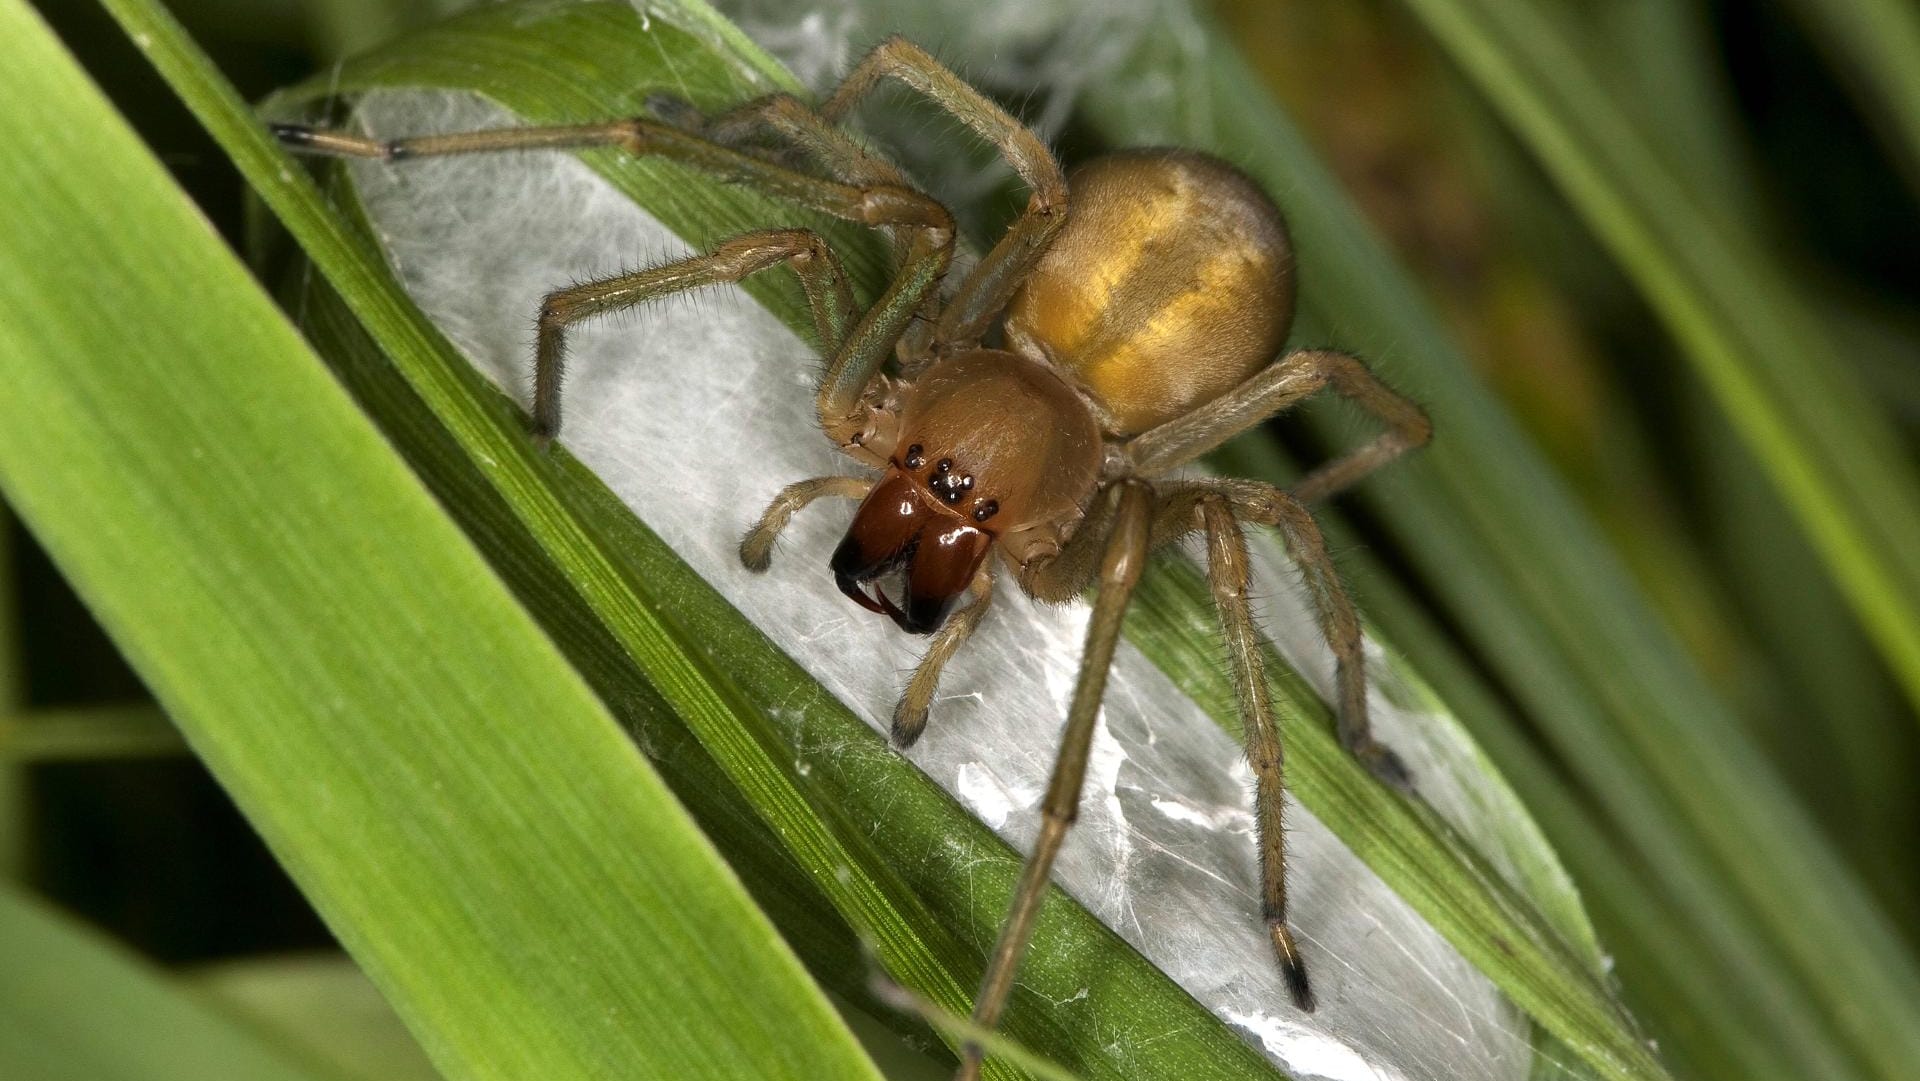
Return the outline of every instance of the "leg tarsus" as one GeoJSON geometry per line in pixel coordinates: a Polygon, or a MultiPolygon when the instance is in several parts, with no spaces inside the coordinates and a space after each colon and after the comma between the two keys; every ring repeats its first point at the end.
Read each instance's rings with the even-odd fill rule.
{"type": "Polygon", "coordinates": [[[1268,918],[1266,924],[1271,942],[1291,999],[1297,1008],[1306,1013],[1315,1012],[1317,1000],[1312,990],[1305,965],[1294,937],[1284,918],[1268,918]]]}
{"type": "Polygon", "coordinates": [[[915,745],[925,730],[929,712],[926,707],[912,708],[904,696],[896,705],[890,724],[890,742],[898,750],[906,750],[915,745]]]}
{"type": "Polygon", "coordinates": [[[1389,787],[1411,796],[1415,791],[1412,773],[1397,753],[1368,735],[1351,736],[1342,725],[1341,741],[1344,748],[1351,754],[1378,780],[1389,787]]]}
{"type": "Polygon", "coordinates": [[[943,667],[974,632],[987,612],[991,597],[991,572],[989,563],[978,570],[968,587],[969,603],[949,618],[935,636],[894,710],[891,726],[891,739],[895,747],[903,750],[913,745],[921,735],[927,722],[930,707],[943,667]]]}

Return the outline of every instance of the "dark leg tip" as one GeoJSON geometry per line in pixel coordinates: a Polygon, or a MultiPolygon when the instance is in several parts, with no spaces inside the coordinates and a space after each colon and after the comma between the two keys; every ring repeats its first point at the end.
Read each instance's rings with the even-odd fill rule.
{"type": "Polygon", "coordinates": [[[1278,962],[1291,999],[1296,1007],[1303,1012],[1312,1013],[1316,1009],[1317,1003],[1310,984],[1306,969],[1291,931],[1282,919],[1269,919],[1267,925],[1278,962]]]}
{"type": "Polygon", "coordinates": [[[1316,1009],[1317,1003],[1304,968],[1296,963],[1288,964],[1283,962],[1281,968],[1291,998],[1295,1006],[1304,1013],[1313,1013],[1316,1009]]]}
{"type": "Polygon", "coordinates": [[[1370,740],[1353,748],[1352,753],[1380,782],[1404,794],[1413,795],[1414,789],[1412,773],[1397,754],[1380,743],[1370,740]]]}
{"type": "Polygon", "coordinates": [[[740,544],[738,554],[743,565],[749,570],[755,573],[763,573],[771,567],[771,547],[756,548],[753,543],[754,535],[750,533],[740,544]]]}
{"type": "Polygon", "coordinates": [[[644,104],[645,110],[657,120],[683,130],[697,132],[705,126],[705,118],[701,111],[683,98],[663,91],[656,91],[647,95],[644,104]]]}
{"type": "Polygon", "coordinates": [[[904,700],[896,706],[891,725],[891,742],[896,749],[905,750],[914,745],[923,733],[927,722],[928,712],[924,709],[915,711],[909,709],[904,700]]]}
{"type": "Polygon", "coordinates": [[[284,123],[269,123],[269,131],[284,145],[290,147],[303,147],[313,145],[315,130],[307,125],[284,123]]]}

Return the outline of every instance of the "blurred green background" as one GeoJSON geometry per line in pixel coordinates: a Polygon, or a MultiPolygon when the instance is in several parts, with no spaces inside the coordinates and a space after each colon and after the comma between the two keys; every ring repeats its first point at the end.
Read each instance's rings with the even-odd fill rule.
{"type": "MultiPolygon", "coordinates": [[[[1442,315],[1445,326],[1564,479],[1697,669],[1913,954],[1920,951],[1920,714],[1888,660],[1896,634],[1870,634],[1831,554],[1812,542],[1640,279],[1592,221],[1589,199],[1506,107],[1432,5],[1346,0],[1222,0],[1211,11],[1442,315]]],[[[1895,7],[1882,35],[1856,33],[1875,4],[1624,2],[1594,7],[1537,0],[1524,5],[1582,43],[1627,117],[1660,119],[1640,132],[1710,213],[1766,252],[1834,348],[1805,363],[1840,368],[1865,391],[1911,472],[1920,431],[1920,142],[1911,123],[1920,106],[1897,76],[1912,18],[1895,7]]],[[[200,971],[207,986],[244,983],[207,965],[333,949],[327,930],[144,692],[141,683],[23,526],[7,519],[0,593],[0,872],[159,962],[200,971]]],[[[1529,691],[1375,505],[1344,505],[1347,551],[1364,549],[1363,602],[1390,592],[1410,615],[1391,628],[1401,648],[1416,623],[1445,643],[1458,678],[1429,677],[1490,702],[1564,803],[1539,813],[1586,894],[1626,998],[1678,1077],[1739,1077],[1726,1032],[1687,1014],[1686,970],[1720,980],[1720,960],[1686,956],[1697,939],[1609,812],[1529,691]]],[[[393,0],[176,0],[170,7],[243,94],[255,99],[461,5],[393,0]]],[[[38,9],[231,244],[247,248],[247,209],[239,174],[100,6],[83,0],[41,1],[38,9]]],[[[1920,553],[1920,535],[1881,535],[1885,551],[1920,553]]],[[[232,998],[270,1012],[274,992],[256,987],[232,998]]],[[[1305,452],[1315,437],[1282,425],[1281,443],[1305,452]]],[[[1061,136],[1070,150],[1088,122],[1075,118],[1061,136]]],[[[363,1039],[398,1038],[375,1019],[363,1039]]],[[[1669,233],[1657,241],[1684,250],[1691,237],[1669,233]]]]}

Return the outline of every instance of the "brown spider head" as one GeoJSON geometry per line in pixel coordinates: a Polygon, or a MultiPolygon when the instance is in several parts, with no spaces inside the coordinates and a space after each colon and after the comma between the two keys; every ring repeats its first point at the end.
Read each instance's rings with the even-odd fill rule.
{"type": "Polygon", "coordinates": [[[900,628],[914,634],[929,634],[941,625],[987,555],[993,536],[974,522],[979,512],[967,515],[949,505],[959,501],[944,496],[956,488],[923,486],[915,477],[897,466],[875,487],[860,506],[846,536],[833,555],[830,563],[840,590],[864,608],[890,616],[900,628]],[[877,586],[868,591],[867,584],[898,574],[898,602],[877,586]]]}
{"type": "Polygon", "coordinates": [[[1004,543],[1015,561],[1055,523],[1076,513],[1094,488],[1099,440],[1096,424],[1082,403],[1057,376],[1014,354],[977,349],[945,359],[903,389],[899,407],[899,442],[888,458],[888,471],[862,504],[830,564],[841,590],[864,607],[890,616],[903,630],[924,635],[938,628],[973,581],[994,543],[1004,543]],[[882,579],[897,580],[896,599],[870,584],[882,579]]]}

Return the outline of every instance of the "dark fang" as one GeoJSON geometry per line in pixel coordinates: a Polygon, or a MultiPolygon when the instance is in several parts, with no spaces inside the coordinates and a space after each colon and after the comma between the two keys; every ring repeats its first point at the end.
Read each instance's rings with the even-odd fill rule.
{"type": "Polygon", "coordinates": [[[939,628],[968,588],[990,548],[993,537],[948,511],[938,509],[913,478],[895,471],[877,485],[863,502],[829,563],[839,589],[861,607],[886,615],[908,633],[929,634],[939,628]],[[898,571],[901,575],[900,588],[893,598],[873,583],[898,571]]]}

